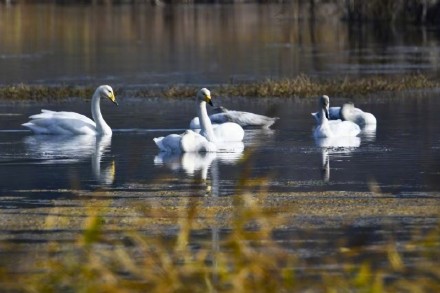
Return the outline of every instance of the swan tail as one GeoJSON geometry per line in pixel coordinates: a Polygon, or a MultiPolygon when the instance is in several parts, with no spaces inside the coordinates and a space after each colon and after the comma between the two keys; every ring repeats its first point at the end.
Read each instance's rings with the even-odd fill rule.
{"type": "Polygon", "coordinates": [[[38,134],[50,134],[50,132],[46,129],[48,128],[40,127],[32,122],[29,122],[21,124],[22,126],[27,128],[33,132],[33,133],[38,134]]]}
{"type": "Polygon", "coordinates": [[[279,117],[275,117],[267,119],[267,123],[263,125],[263,128],[267,129],[271,127],[278,119],[279,121],[279,117]]]}
{"type": "Polygon", "coordinates": [[[163,141],[164,137],[156,137],[158,138],[153,138],[153,140],[158,148],[161,150],[166,150],[165,146],[163,145],[163,141]]]}

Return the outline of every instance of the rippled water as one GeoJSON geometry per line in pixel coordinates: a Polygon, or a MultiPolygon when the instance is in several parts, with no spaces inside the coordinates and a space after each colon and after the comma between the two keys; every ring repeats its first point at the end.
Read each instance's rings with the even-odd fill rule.
{"type": "MultiPolygon", "coordinates": [[[[246,131],[244,153],[223,154],[188,154],[170,157],[159,153],[152,140],[155,137],[183,131],[195,113],[193,101],[121,98],[119,107],[103,102],[104,116],[115,132],[111,138],[36,136],[20,127],[29,114],[38,112],[41,107],[57,110],[68,109],[89,115],[89,103],[77,101],[52,104],[2,104],[0,108],[0,186],[3,194],[28,193],[37,190],[51,190],[55,196],[59,190],[83,189],[90,190],[98,188],[148,191],[151,184],[157,184],[164,189],[177,190],[189,195],[203,195],[207,188],[213,195],[228,196],[236,191],[239,178],[249,169],[249,178],[268,177],[270,191],[323,191],[327,190],[378,191],[404,196],[417,192],[420,197],[426,193],[439,190],[440,180],[440,117],[435,114],[440,108],[439,91],[396,94],[391,97],[377,95],[354,102],[359,107],[376,115],[378,122],[377,130],[364,130],[359,138],[336,143],[349,147],[319,147],[327,142],[313,140],[312,131],[314,122],[310,114],[316,107],[316,101],[292,99],[263,99],[259,100],[218,98],[217,102],[232,109],[246,110],[281,117],[271,130],[252,129],[246,131]],[[245,153],[249,154],[246,164],[242,159],[245,153]],[[195,183],[198,179],[207,179],[206,183],[195,183]]],[[[331,100],[335,106],[347,100],[335,98],[331,100]]]]}

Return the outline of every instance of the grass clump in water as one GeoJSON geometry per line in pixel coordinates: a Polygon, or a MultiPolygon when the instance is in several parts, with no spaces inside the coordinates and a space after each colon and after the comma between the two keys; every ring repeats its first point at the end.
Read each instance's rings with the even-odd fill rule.
{"type": "Polygon", "coordinates": [[[22,84],[17,85],[0,87],[0,99],[19,101],[36,100],[34,101],[51,100],[61,100],[72,97],[89,98],[92,96],[95,89],[91,87],[60,86],[34,86],[22,84]]]}
{"type": "MultiPolygon", "coordinates": [[[[345,96],[361,96],[379,92],[386,92],[436,88],[440,87],[440,82],[425,75],[417,74],[416,75],[390,76],[350,77],[342,79],[320,79],[312,78],[306,75],[300,75],[294,78],[277,80],[269,80],[247,83],[241,83],[222,85],[211,87],[216,95],[235,97],[315,97],[323,94],[345,96]]],[[[95,90],[93,87],[57,86],[33,86],[21,84],[17,85],[0,87],[0,99],[17,101],[34,100],[60,100],[72,97],[90,98],[95,90]]],[[[117,96],[144,97],[185,98],[192,98],[201,86],[185,86],[174,85],[163,88],[129,89],[120,88],[115,90],[117,96]]]]}

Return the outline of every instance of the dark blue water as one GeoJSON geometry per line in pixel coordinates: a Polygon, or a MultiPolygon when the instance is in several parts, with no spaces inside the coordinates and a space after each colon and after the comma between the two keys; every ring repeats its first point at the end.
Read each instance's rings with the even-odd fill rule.
{"type": "MultiPolygon", "coordinates": [[[[38,112],[40,108],[72,110],[89,115],[89,103],[81,101],[72,101],[50,104],[15,104],[1,103],[0,110],[0,187],[2,195],[27,194],[40,190],[50,191],[55,196],[61,196],[67,190],[93,190],[97,189],[147,191],[154,189],[177,190],[188,195],[203,195],[206,186],[215,195],[230,195],[242,188],[236,185],[243,174],[250,178],[269,178],[269,189],[274,192],[339,190],[364,191],[378,191],[403,196],[417,192],[420,196],[440,189],[440,119],[437,113],[440,108],[439,91],[396,94],[380,94],[354,101],[356,106],[374,114],[378,121],[377,129],[372,131],[365,130],[357,140],[349,142],[348,147],[321,148],[312,136],[314,121],[310,113],[316,110],[316,100],[307,100],[270,98],[258,100],[242,98],[238,99],[218,98],[216,102],[232,109],[244,110],[262,114],[269,113],[280,118],[270,131],[260,129],[246,130],[244,153],[170,156],[160,155],[153,141],[153,137],[182,132],[195,114],[194,102],[190,100],[163,100],[149,99],[143,100],[120,96],[120,106],[116,107],[103,101],[103,115],[114,131],[112,138],[35,136],[20,126],[29,114],[38,112]],[[197,184],[199,190],[194,193],[193,183],[200,179],[206,180],[197,184]]],[[[340,104],[348,99],[334,98],[333,105],[340,104]]]]}

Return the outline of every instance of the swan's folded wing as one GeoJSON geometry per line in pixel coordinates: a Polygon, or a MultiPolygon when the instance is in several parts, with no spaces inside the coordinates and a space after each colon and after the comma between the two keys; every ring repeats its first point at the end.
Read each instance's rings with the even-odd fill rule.
{"type": "Polygon", "coordinates": [[[213,123],[217,123],[232,122],[236,123],[243,127],[250,126],[270,127],[279,117],[270,117],[258,114],[248,112],[240,111],[236,111],[230,110],[223,113],[219,113],[211,115],[210,118],[213,123]]]}
{"type": "Polygon", "coordinates": [[[189,128],[192,129],[200,129],[200,122],[198,117],[194,117],[190,122],[189,128]]]}
{"type": "Polygon", "coordinates": [[[217,124],[225,123],[226,122],[230,122],[231,117],[226,114],[228,113],[223,113],[223,112],[221,113],[216,113],[209,116],[210,119],[212,123],[217,124]]]}
{"type": "Polygon", "coordinates": [[[164,137],[162,137],[154,138],[153,140],[158,147],[160,151],[171,153],[180,153],[181,151],[180,145],[181,135],[175,134],[171,134],[164,137]]]}
{"type": "Polygon", "coordinates": [[[339,137],[344,136],[357,136],[361,131],[360,127],[357,124],[350,121],[342,121],[336,122],[335,120],[335,123],[330,123],[329,125],[334,135],[335,136],[339,137]]]}
{"type": "Polygon", "coordinates": [[[203,136],[191,130],[187,130],[182,136],[180,143],[180,148],[181,148],[183,152],[215,152],[216,148],[214,144],[210,142],[203,136]]]}
{"type": "Polygon", "coordinates": [[[28,122],[23,124],[23,126],[27,127],[37,133],[44,134],[95,134],[96,125],[94,121],[87,117],[83,115],[77,113],[71,112],[58,112],[47,110],[42,110],[42,112],[38,114],[33,115],[28,118],[32,119],[28,122]]]}
{"type": "Polygon", "coordinates": [[[214,133],[216,138],[218,142],[239,142],[243,140],[244,136],[244,131],[242,127],[236,123],[228,122],[225,123],[216,125],[213,128],[214,133]]]}

